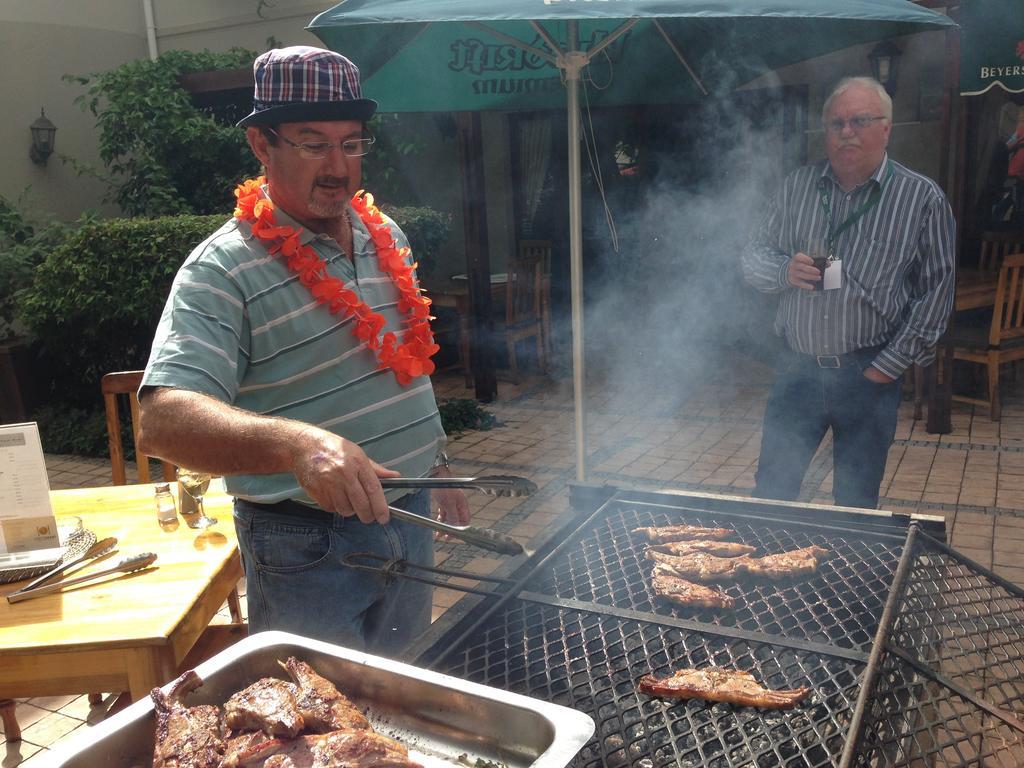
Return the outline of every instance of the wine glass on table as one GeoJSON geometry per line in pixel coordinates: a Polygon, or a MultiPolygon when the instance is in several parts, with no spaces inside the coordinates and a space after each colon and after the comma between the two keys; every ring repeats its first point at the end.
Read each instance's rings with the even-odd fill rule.
{"type": "Polygon", "coordinates": [[[203,496],[208,489],[212,474],[184,468],[177,468],[177,478],[185,492],[195,501],[197,514],[186,521],[189,527],[195,529],[204,529],[217,523],[217,519],[206,516],[203,500],[203,496]]]}

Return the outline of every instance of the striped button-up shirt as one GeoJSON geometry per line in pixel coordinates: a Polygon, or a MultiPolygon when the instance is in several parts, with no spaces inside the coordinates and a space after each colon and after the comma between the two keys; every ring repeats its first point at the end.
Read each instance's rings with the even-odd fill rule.
{"type": "Polygon", "coordinates": [[[848,193],[841,189],[827,161],[801,168],[787,177],[741,256],[745,280],[761,292],[780,294],[776,330],[796,352],[818,355],[837,355],[868,347],[883,346],[872,365],[895,379],[914,363],[927,363],[934,357],[934,348],[945,328],[953,304],[955,260],[954,253],[955,224],[949,204],[936,183],[886,158],[869,180],[848,193]],[[796,252],[807,252],[810,242],[823,242],[868,203],[873,190],[880,188],[882,196],[850,226],[838,234],[833,244],[834,258],[841,260],[842,282],[839,289],[811,291],[791,286],[787,280],[787,263],[796,252]]]}
{"type": "MultiPolygon", "coordinates": [[[[407,476],[425,476],[445,438],[429,377],[415,377],[408,387],[399,385],[390,369],[380,369],[375,354],[351,333],[352,321],[330,313],[279,257],[271,256],[246,223],[232,219],[194,250],[178,272],[158,327],[143,385],[174,387],[199,392],[254,413],[293,419],[316,425],[358,443],[372,459],[407,476]]],[[[390,277],[381,269],[370,235],[351,208],[354,260],[347,258],[332,238],[303,230],[301,239],[326,261],[328,274],[339,278],[386,321],[385,331],[402,332],[404,315],[397,310],[398,292],[390,277]]],[[[290,499],[313,504],[292,474],[226,476],[225,485],[231,495],[265,504],[290,499]]],[[[399,246],[408,245],[404,233],[388,219],[399,246]]],[[[298,227],[280,208],[275,212],[281,223],[298,227]]],[[[399,490],[387,492],[391,500],[407,492],[399,490]]]]}

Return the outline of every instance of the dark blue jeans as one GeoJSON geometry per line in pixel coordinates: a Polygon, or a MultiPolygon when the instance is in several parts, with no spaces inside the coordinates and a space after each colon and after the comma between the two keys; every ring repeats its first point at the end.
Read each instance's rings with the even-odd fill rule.
{"type": "MultiPolygon", "coordinates": [[[[344,518],[289,501],[271,505],[257,505],[236,498],[234,513],[235,527],[246,576],[248,619],[251,632],[277,629],[393,658],[430,626],[433,587],[397,576],[391,583],[382,574],[352,569],[342,561],[348,553],[365,551],[426,566],[433,566],[433,533],[429,529],[393,519],[388,525],[364,524],[355,517],[344,518]]],[[[424,490],[401,498],[394,505],[424,516],[429,515],[429,491],[424,490]]]]}
{"type": "Polygon", "coordinates": [[[843,355],[839,368],[820,368],[815,357],[784,351],[766,410],[754,497],[787,500],[797,499],[803,478],[816,451],[829,428],[833,431],[834,496],[836,505],[866,508],[876,508],[888,451],[893,440],[901,391],[901,379],[882,385],[871,381],[862,374],[877,354],[877,348],[843,355]]]}

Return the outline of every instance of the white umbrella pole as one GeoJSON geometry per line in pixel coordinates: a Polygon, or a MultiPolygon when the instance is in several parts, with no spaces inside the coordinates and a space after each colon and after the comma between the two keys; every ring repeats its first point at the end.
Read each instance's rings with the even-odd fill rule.
{"type": "Polygon", "coordinates": [[[578,482],[586,482],[586,462],[584,388],[585,375],[583,290],[582,277],[582,224],[579,89],[580,71],[586,63],[587,55],[576,50],[575,23],[570,22],[570,50],[565,56],[564,68],[566,80],[568,115],[568,142],[570,249],[571,303],[575,431],[576,461],[576,477],[578,482]]]}

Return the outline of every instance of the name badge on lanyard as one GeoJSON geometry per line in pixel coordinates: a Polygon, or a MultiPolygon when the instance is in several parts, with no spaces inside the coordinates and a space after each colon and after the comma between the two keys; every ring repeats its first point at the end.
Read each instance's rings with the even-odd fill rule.
{"type": "Polygon", "coordinates": [[[831,205],[831,186],[822,178],[818,185],[819,198],[825,217],[827,230],[826,243],[828,263],[823,271],[822,290],[832,290],[840,288],[842,284],[842,260],[836,256],[835,245],[840,235],[852,226],[879,202],[884,185],[892,175],[891,161],[887,161],[886,173],[881,183],[872,189],[866,202],[853,212],[841,223],[833,229],[831,205]]]}

